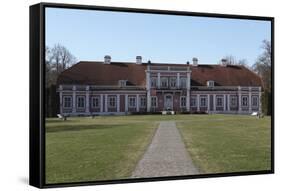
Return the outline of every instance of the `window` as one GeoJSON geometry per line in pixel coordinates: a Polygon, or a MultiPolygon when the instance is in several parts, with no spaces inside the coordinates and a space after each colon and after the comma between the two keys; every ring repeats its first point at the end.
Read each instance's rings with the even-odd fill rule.
{"type": "Polygon", "coordinates": [[[77,108],[84,108],[85,106],[85,97],[83,96],[78,96],[77,99],[77,108]]]}
{"type": "Polygon", "coordinates": [[[195,107],[196,105],[196,96],[192,96],[190,101],[190,105],[191,107],[195,107]]]}
{"type": "Polygon", "coordinates": [[[258,96],[253,96],[252,99],[252,106],[257,107],[258,107],[258,96]]]}
{"type": "Polygon", "coordinates": [[[248,105],[248,97],[246,96],[242,96],[242,105],[243,107],[247,107],[248,105]]]}
{"type": "Polygon", "coordinates": [[[185,88],[186,88],[186,82],[187,78],[180,78],[180,87],[185,88]]]}
{"type": "Polygon", "coordinates": [[[63,107],[66,108],[71,108],[72,106],[72,97],[70,96],[64,96],[63,103],[63,107]]]}
{"type": "Polygon", "coordinates": [[[132,108],[136,107],[136,97],[131,97],[127,98],[129,99],[129,107],[132,108]]]}
{"type": "Polygon", "coordinates": [[[108,107],[113,108],[117,107],[116,106],[116,96],[108,96],[108,107]]]}
{"type": "Polygon", "coordinates": [[[180,99],[180,107],[186,107],[186,97],[185,96],[181,96],[180,99]]]}
{"type": "Polygon", "coordinates": [[[170,78],[170,87],[176,87],[177,79],[175,78],[170,78]]]}
{"type": "Polygon", "coordinates": [[[210,87],[214,87],[214,81],[210,80],[211,81],[207,81],[207,86],[210,87]]]}
{"type": "Polygon", "coordinates": [[[121,87],[125,87],[127,83],[127,80],[119,80],[119,86],[121,87]]]}
{"type": "Polygon", "coordinates": [[[161,87],[165,87],[163,88],[168,87],[168,78],[161,78],[161,87]]]}
{"type": "Polygon", "coordinates": [[[235,107],[237,107],[237,97],[235,96],[231,96],[230,105],[230,106],[235,107]]]}
{"type": "Polygon", "coordinates": [[[157,107],[157,98],[158,97],[155,96],[151,97],[151,107],[157,107]]]}
{"type": "Polygon", "coordinates": [[[219,107],[223,107],[223,97],[221,96],[217,96],[216,101],[216,106],[219,107]]]}
{"type": "Polygon", "coordinates": [[[207,97],[205,96],[201,96],[200,99],[200,107],[207,107],[207,97]]]}
{"type": "Polygon", "coordinates": [[[152,79],[151,77],[151,85],[150,83],[151,87],[156,87],[157,82],[156,84],[157,80],[154,76],[152,79]]]}
{"type": "Polygon", "coordinates": [[[146,108],[146,97],[140,97],[140,107],[144,108],[145,106],[146,108]]]}
{"type": "Polygon", "coordinates": [[[100,99],[98,96],[94,96],[93,98],[92,96],[92,108],[99,108],[99,107],[100,103],[99,105],[100,99]]]}

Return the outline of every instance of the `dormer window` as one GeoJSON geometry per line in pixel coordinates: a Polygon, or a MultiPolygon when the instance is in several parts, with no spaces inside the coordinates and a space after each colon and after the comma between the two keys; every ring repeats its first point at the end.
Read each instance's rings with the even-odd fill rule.
{"type": "Polygon", "coordinates": [[[207,82],[207,87],[214,87],[214,81],[210,80],[208,81],[207,82]]]}
{"type": "Polygon", "coordinates": [[[125,87],[127,83],[127,80],[119,80],[119,86],[121,87],[125,87]]]}

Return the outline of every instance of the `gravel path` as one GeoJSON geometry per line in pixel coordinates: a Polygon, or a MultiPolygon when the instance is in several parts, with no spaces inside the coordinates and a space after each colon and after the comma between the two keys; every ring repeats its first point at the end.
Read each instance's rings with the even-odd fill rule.
{"type": "Polygon", "coordinates": [[[194,165],[190,156],[186,150],[180,134],[178,130],[174,121],[161,121],[159,126],[154,136],[152,141],[144,155],[137,165],[132,175],[133,178],[155,177],[168,176],[188,175],[195,174],[199,173],[197,169],[194,165]]]}

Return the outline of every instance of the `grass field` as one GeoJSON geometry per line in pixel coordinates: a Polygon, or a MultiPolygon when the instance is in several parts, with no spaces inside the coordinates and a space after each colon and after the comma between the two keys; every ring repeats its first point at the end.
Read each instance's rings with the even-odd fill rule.
{"type": "Polygon", "coordinates": [[[249,116],[223,115],[209,115],[202,118],[196,115],[190,120],[181,121],[177,123],[177,126],[180,130],[187,148],[191,155],[194,162],[198,166],[202,173],[221,173],[245,171],[270,170],[271,164],[271,132],[270,117],[259,119],[249,116]]]}
{"type": "Polygon", "coordinates": [[[270,170],[270,118],[266,117],[262,119],[258,119],[250,116],[226,115],[178,115],[172,116],[150,115],[132,116],[108,116],[92,118],[85,117],[75,118],[70,118],[66,121],[55,119],[46,119],[46,182],[51,183],[74,182],[115,179],[129,178],[137,163],[142,156],[150,142],[158,125],[159,121],[168,120],[172,120],[176,121],[184,141],[193,159],[194,163],[198,166],[202,173],[211,173],[232,172],[258,170],[270,170]]]}
{"type": "Polygon", "coordinates": [[[71,182],[75,182],[99,180],[117,179],[128,178],[150,142],[157,124],[133,118],[123,117],[115,117],[96,117],[95,119],[87,118],[70,118],[66,121],[62,121],[57,119],[48,119],[46,125],[46,183],[71,182]]]}

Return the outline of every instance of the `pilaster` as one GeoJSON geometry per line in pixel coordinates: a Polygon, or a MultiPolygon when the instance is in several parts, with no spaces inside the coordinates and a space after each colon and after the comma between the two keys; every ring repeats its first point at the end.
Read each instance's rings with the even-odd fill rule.
{"type": "Polygon", "coordinates": [[[187,90],[186,95],[186,110],[189,111],[190,111],[190,90],[187,90]]]}
{"type": "Polygon", "coordinates": [[[139,94],[137,94],[136,101],[136,109],[138,113],[139,111],[139,94]]]}
{"type": "Polygon", "coordinates": [[[200,105],[199,94],[196,95],[197,101],[196,100],[197,103],[197,111],[200,111],[200,105]]]}
{"type": "Polygon", "coordinates": [[[72,113],[76,113],[76,85],[73,85],[72,90],[72,102],[73,100],[72,107],[72,113]]]}
{"type": "Polygon", "coordinates": [[[128,112],[128,95],[126,93],[125,98],[125,112],[128,112]]]}
{"type": "Polygon", "coordinates": [[[108,95],[106,93],[104,96],[105,100],[104,105],[105,106],[104,111],[107,112],[108,110],[108,105],[107,107],[108,103],[108,100],[107,102],[108,95]]]}
{"type": "Polygon", "coordinates": [[[213,111],[216,112],[216,94],[214,94],[213,97],[213,111]]]}
{"type": "Polygon", "coordinates": [[[227,104],[228,104],[227,100],[227,96],[226,93],[223,97],[224,109],[224,111],[227,111],[227,104]]]}
{"type": "Polygon", "coordinates": [[[161,81],[160,72],[158,72],[157,75],[157,88],[159,89],[161,86],[161,81]]]}
{"type": "MultiPolygon", "coordinates": [[[[147,112],[150,112],[151,108],[151,97],[150,99],[151,94],[151,90],[150,83],[151,85],[150,80],[150,66],[148,66],[146,73],[146,81],[147,97],[147,112]]],[[[127,98],[126,99],[127,101],[127,98]]]]}
{"type": "Polygon", "coordinates": [[[89,86],[86,86],[86,113],[89,113],[90,103],[89,105],[90,101],[89,98],[90,100],[89,95],[89,88],[90,90],[89,86]]]}
{"type": "Polygon", "coordinates": [[[63,112],[62,107],[63,109],[63,101],[62,92],[63,88],[61,84],[59,87],[60,104],[60,114],[64,113],[63,112]]]}
{"type": "Polygon", "coordinates": [[[242,112],[241,103],[242,102],[241,97],[241,86],[239,86],[238,89],[238,110],[240,114],[242,112]]]}
{"type": "Polygon", "coordinates": [[[253,88],[249,87],[249,103],[248,101],[249,105],[249,113],[253,112],[252,111],[252,89],[253,88]]]}
{"type": "Polygon", "coordinates": [[[101,94],[100,97],[100,112],[103,112],[103,100],[104,102],[103,98],[103,94],[101,94]]]}
{"type": "Polygon", "coordinates": [[[227,104],[228,102],[227,107],[227,111],[230,111],[230,95],[228,93],[227,98],[227,104]]]}
{"type": "Polygon", "coordinates": [[[176,83],[177,88],[180,88],[180,73],[177,73],[177,85],[176,83]]]}
{"type": "Polygon", "coordinates": [[[120,112],[120,94],[117,94],[117,112],[120,112]]]}
{"type": "Polygon", "coordinates": [[[207,110],[209,114],[210,108],[210,95],[208,93],[207,98],[207,110]]]}

